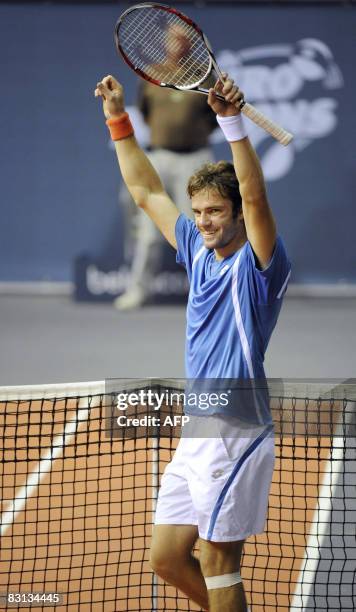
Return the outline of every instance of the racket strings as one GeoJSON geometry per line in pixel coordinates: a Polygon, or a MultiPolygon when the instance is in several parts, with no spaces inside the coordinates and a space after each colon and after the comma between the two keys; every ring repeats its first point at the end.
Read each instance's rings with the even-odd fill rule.
{"type": "Polygon", "coordinates": [[[157,8],[148,7],[130,12],[121,23],[118,32],[119,43],[122,50],[136,70],[140,70],[150,78],[160,82],[173,84],[177,87],[188,88],[204,81],[210,71],[211,63],[210,57],[203,40],[195,28],[182,20],[179,16],[157,8]],[[182,49],[182,55],[179,59],[173,57],[182,49]],[[179,28],[175,36],[174,27],[179,28]],[[186,48],[182,47],[182,39],[186,48]]]}
{"type": "MultiPolygon", "coordinates": [[[[192,32],[199,41],[201,40],[193,28],[172,14],[163,14],[166,18],[163,23],[162,14],[157,20],[157,10],[150,10],[131,12],[132,18],[129,23],[126,18],[125,29],[121,31],[121,42],[125,42],[125,50],[129,58],[134,61],[135,66],[160,80],[170,75],[174,82],[178,81],[183,85],[192,77],[192,47],[188,58],[183,58],[174,66],[166,64],[169,60],[166,50],[167,32],[168,27],[179,23],[180,29],[188,39],[191,46],[193,42],[192,37],[192,32]],[[162,29],[157,29],[158,25],[162,29]]],[[[172,40],[170,44],[170,49],[173,53],[179,50],[179,42],[172,40]]],[[[206,54],[207,50],[203,49],[198,58],[200,65],[206,54]]]]}
{"type": "MultiPolygon", "coordinates": [[[[153,48],[152,45],[154,38],[151,28],[154,24],[152,18],[147,21],[145,29],[142,26],[141,20],[130,20],[127,18],[122,24],[120,32],[120,42],[126,54],[131,61],[135,62],[135,66],[142,68],[145,66],[148,59],[153,60],[152,53],[153,48]]],[[[155,52],[157,60],[162,52],[158,46],[155,47],[155,52]]],[[[162,54],[161,60],[164,61],[164,54],[162,54]]]]}

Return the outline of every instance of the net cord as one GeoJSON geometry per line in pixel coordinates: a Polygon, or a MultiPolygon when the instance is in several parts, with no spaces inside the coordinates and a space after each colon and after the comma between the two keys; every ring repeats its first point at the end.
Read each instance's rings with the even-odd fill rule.
{"type": "Polygon", "coordinates": [[[95,382],[47,384],[39,385],[4,386],[0,388],[0,402],[15,401],[53,399],[64,397],[68,398],[73,397],[101,395],[105,393],[105,381],[93,381],[95,382]]]}

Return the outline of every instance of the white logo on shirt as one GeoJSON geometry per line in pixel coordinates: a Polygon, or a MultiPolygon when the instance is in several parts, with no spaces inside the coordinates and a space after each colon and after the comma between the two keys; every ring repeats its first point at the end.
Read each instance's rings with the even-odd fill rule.
{"type": "Polygon", "coordinates": [[[230,266],[227,263],[222,269],[220,272],[220,275],[222,275],[228,270],[230,266]]]}

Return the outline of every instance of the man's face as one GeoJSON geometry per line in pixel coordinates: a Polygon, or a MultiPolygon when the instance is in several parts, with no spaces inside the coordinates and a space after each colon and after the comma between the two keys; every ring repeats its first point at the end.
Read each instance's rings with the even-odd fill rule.
{"type": "Polygon", "coordinates": [[[225,257],[239,248],[239,244],[241,240],[241,216],[233,217],[232,210],[232,203],[230,199],[224,198],[216,189],[205,189],[193,195],[191,199],[196,224],[203,238],[204,246],[208,249],[213,249],[217,251],[217,255],[221,253],[221,257],[225,257]]]}

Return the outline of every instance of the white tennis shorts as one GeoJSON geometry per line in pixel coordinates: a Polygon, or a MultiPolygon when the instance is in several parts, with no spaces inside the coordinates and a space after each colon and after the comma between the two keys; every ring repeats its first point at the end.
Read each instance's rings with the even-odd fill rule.
{"type": "MultiPolygon", "coordinates": [[[[274,465],[274,440],[273,429],[267,426],[249,427],[247,431],[241,430],[235,419],[219,416],[209,417],[209,437],[191,438],[185,430],[172,460],[167,466],[162,477],[154,524],[197,525],[200,538],[218,542],[243,540],[250,536],[264,531],[268,504],[268,498],[274,465]],[[216,435],[211,435],[212,430],[216,431],[216,435]]],[[[200,417],[189,417],[193,420],[200,417]]]]}

